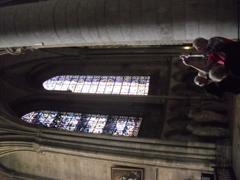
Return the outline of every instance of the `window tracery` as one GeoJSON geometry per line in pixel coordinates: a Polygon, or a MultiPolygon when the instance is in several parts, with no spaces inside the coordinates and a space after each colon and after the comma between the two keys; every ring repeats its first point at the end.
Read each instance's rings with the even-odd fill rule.
{"type": "Polygon", "coordinates": [[[86,93],[107,94],[111,94],[134,95],[148,95],[150,76],[97,76],[87,75],[83,76],[75,75],[66,75],[64,76],[56,76],[48,80],[43,83],[43,87],[47,90],[48,90],[71,91],[75,93],[86,93]]]}
{"type": "Polygon", "coordinates": [[[94,114],[89,114],[69,112],[63,112],[53,111],[41,110],[39,111],[34,111],[27,114],[23,115],[21,119],[29,123],[37,124],[41,124],[48,127],[53,128],[60,129],[58,130],[75,131],[103,134],[111,135],[126,136],[132,136],[137,137],[142,120],[142,117],[118,116],[94,114]]]}

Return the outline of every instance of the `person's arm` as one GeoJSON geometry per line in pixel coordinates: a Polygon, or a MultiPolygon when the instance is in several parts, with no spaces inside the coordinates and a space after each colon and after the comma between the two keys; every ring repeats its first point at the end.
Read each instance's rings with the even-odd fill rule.
{"type": "Polygon", "coordinates": [[[190,65],[191,67],[199,71],[200,72],[205,73],[203,74],[207,74],[207,72],[204,67],[205,66],[200,65],[196,63],[191,62],[190,65]]]}
{"type": "Polygon", "coordinates": [[[180,54],[180,59],[182,56],[187,58],[194,57],[206,57],[200,52],[189,52],[191,53],[186,54],[188,53],[184,53],[180,54]]]}
{"type": "Polygon", "coordinates": [[[184,65],[185,64],[187,66],[188,66],[192,67],[200,72],[204,73],[205,75],[207,72],[204,67],[204,66],[198,64],[188,60],[185,56],[181,56],[180,58],[182,59],[184,65]]]}
{"type": "Polygon", "coordinates": [[[198,76],[203,77],[207,79],[207,74],[202,72],[198,72],[198,76]]]}

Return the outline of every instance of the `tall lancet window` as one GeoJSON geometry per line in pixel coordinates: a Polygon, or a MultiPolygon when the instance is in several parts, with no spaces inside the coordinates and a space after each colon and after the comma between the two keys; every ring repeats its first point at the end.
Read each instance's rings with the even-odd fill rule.
{"type": "Polygon", "coordinates": [[[77,131],[91,133],[105,134],[109,135],[126,136],[132,136],[137,137],[142,120],[142,117],[135,117],[112,115],[88,114],[81,113],[65,112],[51,111],[43,110],[38,111],[34,111],[24,115],[21,119],[29,123],[37,124],[41,124],[51,128],[55,128],[60,130],[73,131],[77,131]]]}
{"type": "Polygon", "coordinates": [[[48,90],[71,91],[75,93],[86,93],[107,94],[112,94],[135,95],[148,95],[150,76],[95,76],[89,75],[83,76],[71,75],[67,75],[65,76],[56,76],[48,80],[43,83],[43,87],[47,90],[48,90]]]}

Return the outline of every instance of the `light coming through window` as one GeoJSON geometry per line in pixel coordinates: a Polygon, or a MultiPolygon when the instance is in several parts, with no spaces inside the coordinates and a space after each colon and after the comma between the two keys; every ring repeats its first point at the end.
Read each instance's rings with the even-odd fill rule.
{"type": "Polygon", "coordinates": [[[48,90],[71,91],[75,93],[87,93],[110,94],[114,94],[135,95],[147,95],[148,93],[150,76],[93,76],[89,75],[83,76],[69,75],[65,75],[67,76],[56,76],[48,80],[43,83],[43,87],[47,90],[48,90]]]}
{"type": "Polygon", "coordinates": [[[29,123],[37,124],[41,124],[50,128],[55,128],[60,130],[75,131],[103,134],[111,135],[124,136],[137,136],[138,134],[142,119],[141,117],[117,116],[104,115],[96,114],[88,114],[68,112],[49,111],[46,110],[36,111],[26,114],[21,119],[29,123]]]}

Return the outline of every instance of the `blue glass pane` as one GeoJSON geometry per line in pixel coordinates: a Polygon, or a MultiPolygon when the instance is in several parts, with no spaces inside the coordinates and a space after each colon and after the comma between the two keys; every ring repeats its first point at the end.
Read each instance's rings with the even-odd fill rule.
{"type": "Polygon", "coordinates": [[[31,112],[21,117],[23,118],[21,119],[29,123],[37,124],[41,124],[51,128],[55,128],[60,130],[73,131],[78,131],[92,133],[123,136],[137,136],[139,131],[142,119],[141,117],[116,116],[103,115],[97,114],[87,114],[68,112],[46,111],[46,110],[31,112]]]}

